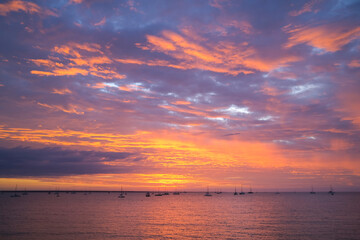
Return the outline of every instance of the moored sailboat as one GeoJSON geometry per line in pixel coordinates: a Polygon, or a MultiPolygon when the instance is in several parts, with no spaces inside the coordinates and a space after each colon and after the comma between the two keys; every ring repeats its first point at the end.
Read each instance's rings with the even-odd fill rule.
{"type": "Polygon", "coordinates": [[[15,198],[13,197],[22,197],[18,194],[17,193],[17,184],[15,188],[14,194],[9,197],[15,198]]]}
{"type": "Polygon", "coordinates": [[[245,195],[245,192],[243,192],[243,189],[241,184],[241,193],[240,191],[239,195],[245,195]]]}
{"type": "Polygon", "coordinates": [[[209,191],[209,187],[207,187],[207,192],[203,195],[206,196],[212,196],[209,191]]]}
{"type": "Polygon", "coordinates": [[[253,194],[252,187],[250,185],[250,189],[248,193],[249,194],[253,194]]]}
{"type": "Polygon", "coordinates": [[[118,198],[125,198],[125,195],[123,191],[123,189],[121,186],[121,190],[119,195],[118,198]]]}

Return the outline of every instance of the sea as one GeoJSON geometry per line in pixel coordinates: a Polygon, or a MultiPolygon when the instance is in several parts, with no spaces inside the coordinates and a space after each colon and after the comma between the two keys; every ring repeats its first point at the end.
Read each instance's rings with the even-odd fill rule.
{"type": "Polygon", "coordinates": [[[259,193],[240,195],[235,195],[231,193],[214,194],[210,197],[205,197],[203,193],[183,193],[176,195],[155,196],[145,197],[145,193],[128,192],[125,198],[118,198],[119,193],[113,192],[82,192],[72,193],[61,192],[58,198],[54,193],[42,192],[31,192],[16,198],[11,198],[12,192],[2,192],[0,196],[0,240],[64,240],[78,239],[82,240],[123,239],[295,239],[360,239],[360,193],[337,193],[333,195],[326,193],[311,194],[307,193],[259,193]]]}

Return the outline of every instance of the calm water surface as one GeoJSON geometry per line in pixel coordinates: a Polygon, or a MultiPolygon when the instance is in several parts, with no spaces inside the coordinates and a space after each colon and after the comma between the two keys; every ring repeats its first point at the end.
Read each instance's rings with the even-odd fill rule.
{"type": "Polygon", "coordinates": [[[211,197],[205,197],[199,193],[189,193],[185,194],[146,198],[143,193],[128,193],[125,199],[118,199],[116,193],[68,194],[63,193],[57,198],[54,194],[40,193],[34,193],[18,198],[10,198],[11,193],[2,193],[0,197],[0,239],[32,239],[41,240],[64,239],[360,239],[360,193],[337,193],[333,196],[325,193],[319,193],[312,195],[305,193],[259,193],[248,195],[235,196],[231,193],[215,194],[211,197]]]}

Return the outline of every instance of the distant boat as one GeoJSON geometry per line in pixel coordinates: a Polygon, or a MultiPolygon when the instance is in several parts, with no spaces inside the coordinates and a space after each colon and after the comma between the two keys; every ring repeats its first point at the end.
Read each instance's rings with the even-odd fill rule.
{"type": "Polygon", "coordinates": [[[161,194],[159,189],[158,188],[158,192],[154,195],[157,196],[163,196],[162,192],[161,194]]]}
{"type": "Polygon", "coordinates": [[[119,195],[118,198],[125,198],[125,195],[121,186],[121,190],[119,195]]]}
{"type": "Polygon", "coordinates": [[[245,195],[245,192],[243,192],[243,189],[241,184],[241,193],[240,191],[239,195],[245,195]]]}
{"type": "Polygon", "coordinates": [[[28,193],[25,187],[23,194],[22,192],[22,195],[28,195],[28,193]]]}
{"type": "Polygon", "coordinates": [[[312,185],[310,194],[316,194],[316,191],[315,193],[314,189],[312,185]]]}
{"type": "Polygon", "coordinates": [[[17,184],[15,188],[14,194],[9,197],[15,198],[16,197],[22,197],[18,194],[17,193],[17,184]]]}
{"type": "Polygon", "coordinates": [[[207,191],[204,196],[212,196],[209,191],[209,187],[207,187],[207,191]]]}
{"type": "Polygon", "coordinates": [[[252,187],[250,185],[250,192],[249,190],[248,194],[253,194],[252,187]]]}
{"type": "Polygon", "coordinates": [[[150,197],[150,192],[147,192],[146,195],[146,197],[150,197]]]}
{"type": "Polygon", "coordinates": [[[234,195],[238,195],[238,193],[236,189],[236,186],[235,188],[234,195]]]}
{"type": "Polygon", "coordinates": [[[330,186],[330,191],[328,193],[332,195],[336,194],[335,193],[333,190],[332,186],[330,186]]]}
{"type": "Polygon", "coordinates": [[[180,195],[180,192],[173,192],[173,195],[180,195]]]}

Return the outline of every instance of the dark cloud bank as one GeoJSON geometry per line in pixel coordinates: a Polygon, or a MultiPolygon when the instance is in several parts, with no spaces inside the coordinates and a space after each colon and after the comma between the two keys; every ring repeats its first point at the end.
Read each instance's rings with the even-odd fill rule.
{"type": "Polygon", "coordinates": [[[14,148],[0,148],[0,177],[16,177],[37,176],[41,177],[50,176],[64,176],[84,174],[117,173],[132,172],[134,169],[130,167],[122,166],[120,162],[118,166],[105,165],[104,162],[126,161],[132,154],[125,152],[108,152],[86,151],[67,150],[56,147],[52,147],[36,149],[25,147],[18,147],[14,148]]]}

